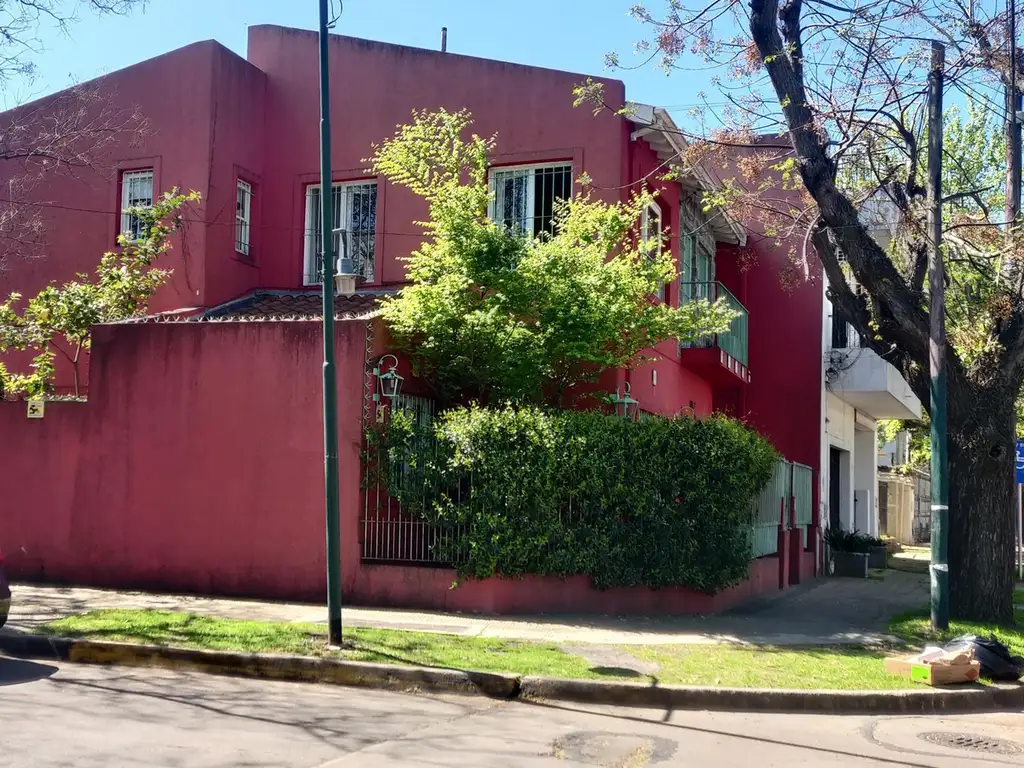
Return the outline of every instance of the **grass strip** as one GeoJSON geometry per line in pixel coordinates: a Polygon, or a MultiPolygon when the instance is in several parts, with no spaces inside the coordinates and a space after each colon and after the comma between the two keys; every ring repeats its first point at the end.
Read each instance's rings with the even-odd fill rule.
{"type": "Polygon", "coordinates": [[[881,666],[886,650],[842,647],[755,647],[728,645],[572,645],[569,649],[551,643],[372,628],[347,628],[344,635],[354,647],[342,650],[328,650],[323,624],[252,621],[217,618],[171,610],[98,610],[53,621],[41,628],[48,634],[76,638],[255,653],[286,653],[372,662],[409,664],[432,667],[586,679],[633,680],[644,683],[768,688],[858,690],[887,690],[914,687],[909,681],[886,674],[881,666]]]}

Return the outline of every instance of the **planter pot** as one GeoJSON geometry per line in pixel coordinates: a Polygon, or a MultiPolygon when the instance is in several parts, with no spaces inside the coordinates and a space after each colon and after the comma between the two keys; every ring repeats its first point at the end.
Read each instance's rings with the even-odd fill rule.
{"type": "Polygon", "coordinates": [[[868,564],[869,555],[865,553],[852,553],[848,552],[834,551],[832,557],[834,568],[832,572],[834,576],[844,577],[867,578],[869,565],[868,564]]]}
{"type": "Polygon", "coordinates": [[[871,569],[883,569],[887,568],[887,548],[884,544],[880,546],[872,546],[868,554],[868,567],[871,569]]]}

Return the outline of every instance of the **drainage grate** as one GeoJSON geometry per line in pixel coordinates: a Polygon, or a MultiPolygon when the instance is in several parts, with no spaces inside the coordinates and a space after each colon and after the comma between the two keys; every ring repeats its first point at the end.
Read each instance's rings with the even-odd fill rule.
{"type": "Polygon", "coordinates": [[[1012,755],[1024,752],[1024,748],[1017,744],[996,738],[963,733],[947,732],[927,732],[919,735],[920,739],[935,745],[949,748],[960,749],[989,754],[1012,755]]]}

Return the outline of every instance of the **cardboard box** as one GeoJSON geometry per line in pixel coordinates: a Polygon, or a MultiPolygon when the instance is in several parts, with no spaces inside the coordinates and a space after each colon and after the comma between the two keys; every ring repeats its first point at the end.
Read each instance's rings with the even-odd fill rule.
{"type": "Polygon", "coordinates": [[[910,659],[888,658],[884,660],[884,668],[888,673],[933,686],[942,685],[960,684],[977,681],[980,675],[980,663],[975,660],[967,664],[951,666],[943,666],[917,662],[910,659]]]}

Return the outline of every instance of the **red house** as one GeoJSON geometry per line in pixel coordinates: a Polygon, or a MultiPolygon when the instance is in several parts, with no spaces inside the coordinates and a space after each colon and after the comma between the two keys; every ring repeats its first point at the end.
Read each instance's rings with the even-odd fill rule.
{"type": "MultiPolygon", "coordinates": [[[[31,295],[49,282],[90,270],[132,221],[120,211],[175,186],[202,192],[202,204],[187,215],[180,241],[164,258],[174,275],[152,300],[153,322],[101,326],[95,331],[87,402],[50,402],[43,419],[26,420],[23,403],[0,402],[0,496],[10,511],[0,517],[0,542],[16,575],[78,582],[284,597],[319,598],[324,589],[318,338],[317,313],[319,202],[317,36],[311,32],[272,26],[250,27],[246,60],[213,41],[196,43],[104,77],[94,85],[111,100],[144,114],[150,127],[142,141],[126,139],[108,150],[113,171],[49,176],[33,193],[48,227],[47,255],[35,260],[9,258],[0,289],[31,295]],[[169,322],[186,315],[206,322],[169,322]]],[[[660,193],[648,219],[664,229],[681,275],[662,297],[672,304],[698,297],[725,298],[741,312],[729,332],[684,348],[667,341],[651,364],[608,380],[608,390],[627,382],[643,410],[664,415],[721,410],[746,419],[807,473],[803,526],[818,518],[817,471],[822,450],[822,285],[817,279],[786,289],[779,278],[787,257],[728,217],[702,212],[701,195],[715,184],[706,173],[663,182],[656,171],[677,157],[685,142],[666,110],[640,105],[627,117],[573,107],[572,89],[584,75],[337,36],[330,39],[335,225],[350,230],[346,242],[362,276],[358,296],[339,301],[339,381],[345,590],[363,602],[481,610],[705,611],[719,609],[747,594],[785,586],[811,571],[813,558],[786,530],[751,568],[751,581],[719,596],[627,590],[596,593],[583,583],[544,580],[471,584],[450,591],[451,572],[370,556],[366,542],[375,519],[359,484],[359,448],[372,380],[373,324],[361,319],[373,295],[402,285],[402,258],[422,241],[423,201],[365,171],[372,144],[392,134],[414,109],[469,109],[478,133],[499,138],[491,175],[494,217],[537,230],[584,170],[604,199],[624,199],[643,185],[660,193]]],[[[623,83],[604,79],[606,101],[615,109],[627,102],[623,83]]],[[[10,121],[39,107],[37,103],[0,117],[10,121]]],[[[58,384],[67,387],[70,370],[61,367],[58,384]]]]}

